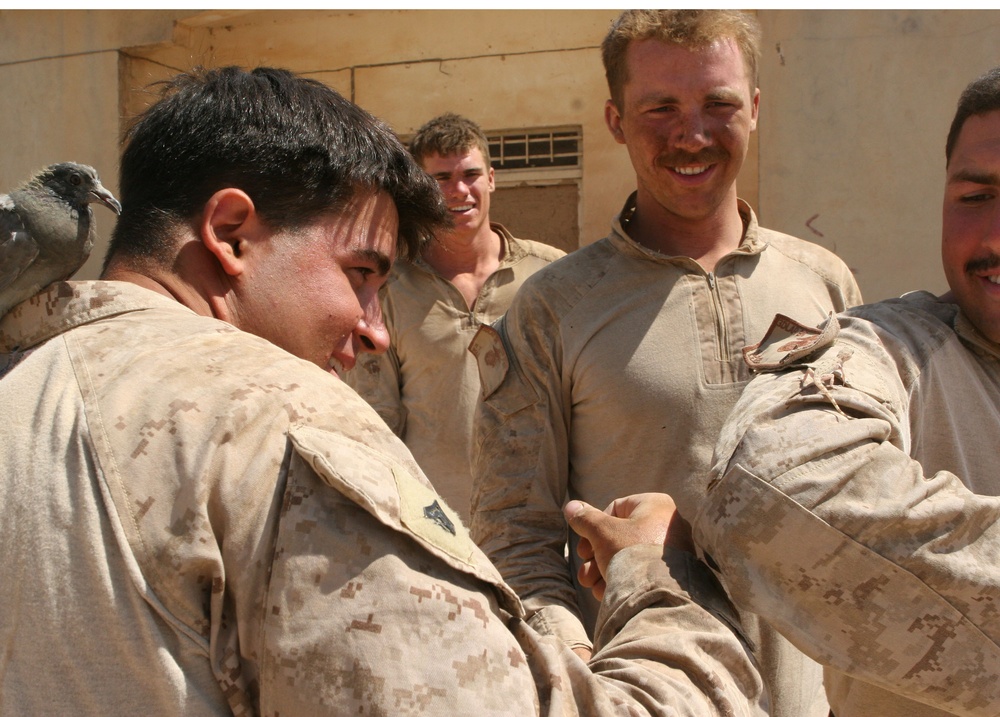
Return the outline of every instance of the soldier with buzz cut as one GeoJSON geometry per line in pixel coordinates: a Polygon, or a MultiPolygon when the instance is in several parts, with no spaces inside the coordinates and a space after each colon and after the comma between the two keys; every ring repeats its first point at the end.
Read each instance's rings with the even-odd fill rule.
{"type": "MultiPolygon", "coordinates": [[[[761,335],[779,311],[808,324],[861,302],[856,282],[845,263],[822,247],[760,226],[752,208],[737,197],[736,181],[758,120],[759,29],[753,17],[736,11],[640,10],[623,12],[601,44],[610,95],[604,115],[613,138],[628,150],[638,185],[612,223],[611,234],[538,272],[525,283],[495,333],[485,328],[478,341],[485,398],[478,413],[472,528],[474,537],[525,602],[531,624],[589,655],[598,606],[576,577],[581,561],[574,537],[566,560],[567,530],[561,506],[573,497],[601,507],[626,492],[665,491],[674,498],[682,515],[692,516],[704,499],[713,449],[724,421],[749,379],[740,349],[761,335]]],[[[769,627],[747,613],[744,617],[772,699],[772,714],[781,717],[827,717],[821,670],[769,627]]]]}
{"type": "Polygon", "coordinates": [[[611,516],[579,502],[567,504],[567,518],[594,549],[595,565],[606,583],[595,662],[588,666],[560,642],[528,627],[518,598],[472,541],[457,513],[436,493],[405,446],[366,403],[336,376],[365,352],[385,351],[389,343],[376,300],[397,253],[418,252],[424,239],[447,225],[440,191],[384,124],[321,83],[277,69],[228,67],[179,75],[128,131],[120,172],[121,211],[100,281],[56,282],[20,302],[0,319],[0,517],[5,548],[0,553],[0,715],[141,715],[313,717],[325,715],[657,715],[763,717],[768,707],[762,683],[721,586],[694,555],[689,533],[667,496],[638,496],[619,503],[611,516]]]}
{"type": "Polygon", "coordinates": [[[472,422],[481,387],[474,357],[467,348],[479,327],[501,317],[521,285],[531,275],[565,253],[544,243],[514,237],[502,224],[490,220],[490,205],[495,182],[487,138],[477,123],[451,112],[431,119],[418,130],[410,144],[410,152],[425,171],[439,183],[453,225],[437,232],[412,260],[397,262],[379,296],[390,343],[387,352],[362,356],[355,369],[346,373],[344,379],[364,397],[404,442],[439,493],[468,522],[471,485],[472,422]]]}
{"type": "Polygon", "coordinates": [[[694,520],[698,541],[720,570],[736,602],[762,616],[824,666],[830,704],[837,717],[993,717],[1000,713],[1000,479],[996,466],[1000,432],[1000,66],[969,84],[962,94],[946,141],[942,234],[943,266],[950,290],[940,297],[923,290],[851,310],[812,328],[779,316],[762,340],[747,351],[748,364],[762,375],[750,383],[721,434],[709,493],[694,520]]]}

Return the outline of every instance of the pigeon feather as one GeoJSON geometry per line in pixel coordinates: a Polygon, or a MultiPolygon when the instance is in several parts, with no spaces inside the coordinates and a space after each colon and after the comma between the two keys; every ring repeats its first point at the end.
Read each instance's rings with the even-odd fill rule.
{"type": "Polygon", "coordinates": [[[118,215],[121,211],[121,204],[101,183],[95,170],[89,166],[73,163],[59,163],[43,169],[18,188],[0,196],[0,316],[53,282],[68,279],[84,264],[92,249],[97,235],[90,203],[98,200],[118,215]]]}

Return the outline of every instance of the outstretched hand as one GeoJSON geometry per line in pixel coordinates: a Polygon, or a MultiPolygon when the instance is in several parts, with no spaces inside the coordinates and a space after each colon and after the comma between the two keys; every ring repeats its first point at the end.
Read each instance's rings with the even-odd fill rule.
{"type": "Polygon", "coordinates": [[[617,552],[632,545],[643,544],[664,545],[694,553],[694,548],[690,526],[678,513],[673,499],[662,493],[644,493],[617,499],[603,512],[580,500],[569,501],[563,510],[569,526],[581,537],[576,551],[584,561],[578,572],[580,584],[590,589],[598,600],[603,599],[608,564],[617,552]]]}

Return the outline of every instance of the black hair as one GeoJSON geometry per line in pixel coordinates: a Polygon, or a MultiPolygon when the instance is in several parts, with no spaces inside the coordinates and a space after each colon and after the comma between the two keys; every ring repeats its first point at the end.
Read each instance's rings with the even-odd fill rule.
{"type": "Polygon", "coordinates": [[[983,114],[1000,109],[1000,67],[995,67],[979,77],[968,85],[960,96],[956,112],[950,128],[946,143],[946,163],[949,162],[960,132],[969,117],[983,114]]]}
{"type": "Polygon", "coordinates": [[[195,218],[214,192],[234,186],[248,193],[263,221],[273,229],[293,230],[308,225],[321,215],[341,209],[361,191],[385,191],[393,200],[399,214],[399,254],[415,256],[424,241],[449,222],[437,184],[421,170],[392,131],[380,121],[321,82],[280,69],[262,67],[249,71],[233,66],[180,74],[164,84],[160,99],[134,120],[126,130],[119,177],[122,212],[113,235],[105,265],[115,253],[168,261],[176,227],[195,218]]]}

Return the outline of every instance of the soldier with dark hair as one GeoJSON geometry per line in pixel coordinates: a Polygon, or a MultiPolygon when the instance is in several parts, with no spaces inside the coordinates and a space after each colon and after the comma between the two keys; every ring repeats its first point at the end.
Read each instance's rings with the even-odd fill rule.
{"type": "Polygon", "coordinates": [[[179,77],[130,130],[122,162],[122,214],[101,281],[55,283],[16,305],[0,321],[0,520],[5,534],[0,566],[0,715],[186,715],[474,714],[492,716],[605,714],[762,715],[767,699],[719,584],[691,553],[689,534],[678,536],[670,499],[642,496],[624,504],[617,518],[577,503],[566,507],[570,522],[590,540],[608,584],[596,663],[590,668],[554,639],[540,636],[523,622],[523,608],[405,448],[373,410],[336,376],[365,352],[385,351],[388,341],[376,298],[396,255],[448,224],[439,190],[384,125],[325,86],[281,70],[226,68],[179,77]]]}

